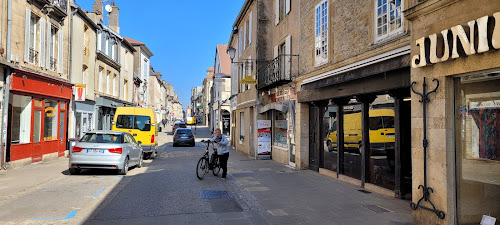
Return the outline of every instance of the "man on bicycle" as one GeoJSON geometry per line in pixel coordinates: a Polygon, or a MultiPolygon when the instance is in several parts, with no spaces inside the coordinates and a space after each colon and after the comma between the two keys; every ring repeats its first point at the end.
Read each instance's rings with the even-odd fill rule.
{"type": "Polygon", "coordinates": [[[226,179],[227,171],[227,163],[229,155],[229,150],[227,146],[229,142],[225,135],[221,134],[221,129],[217,128],[215,131],[216,136],[211,139],[211,142],[216,143],[220,165],[223,171],[221,179],[225,180],[226,179]]]}

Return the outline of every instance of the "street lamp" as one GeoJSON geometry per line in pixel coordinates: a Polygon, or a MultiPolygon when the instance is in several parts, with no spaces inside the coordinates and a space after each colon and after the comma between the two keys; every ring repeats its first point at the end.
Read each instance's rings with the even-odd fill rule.
{"type": "Polygon", "coordinates": [[[233,63],[233,59],[234,59],[236,53],[236,49],[232,47],[228,47],[230,48],[227,48],[227,53],[228,53],[232,63],[233,63]]]}

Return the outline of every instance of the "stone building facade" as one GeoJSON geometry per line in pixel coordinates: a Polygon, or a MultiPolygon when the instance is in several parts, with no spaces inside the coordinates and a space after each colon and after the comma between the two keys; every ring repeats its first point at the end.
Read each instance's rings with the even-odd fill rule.
{"type": "Polygon", "coordinates": [[[371,191],[375,191],[400,198],[409,198],[412,192],[411,169],[410,120],[410,36],[408,22],[402,15],[405,5],[405,1],[341,1],[317,0],[317,1],[300,1],[300,76],[295,80],[297,93],[296,120],[301,127],[296,131],[297,168],[309,168],[323,174],[349,182],[371,191]]]}
{"type": "MultiPolygon", "coordinates": [[[[500,2],[492,0],[478,1],[466,0],[452,1],[425,1],[419,4],[409,3],[404,15],[411,23],[411,51],[412,59],[411,80],[416,82],[415,90],[422,93],[422,84],[425,80],[428,86],[426,91],[432,91],[439,84],[435,93],[429,95],[426,114],[423,113],[420,96],[412,92],[411,101],[412,150],[413,188],[412,202],[417,203],[424,193],[418,186],[427,183],[428,188],[432,188],[433,192],[428,197],[445,218],[440,219],[436,213],[419,207],[414,212],[414,220],[420,224],[479,224],[484,214],[500,219],[500,208],[498,203],[500,199],[500,150],[499,97],[500,85],[499,80],[500,56],[498,50],[500,46],[500,2]],[[424,150],[422,144],[424,128],[424,117],[427,122],[427,181],[424,181],[424,150]]],[[[422,200],[421,205],[432,208],[429,202],[422,200]]]]}

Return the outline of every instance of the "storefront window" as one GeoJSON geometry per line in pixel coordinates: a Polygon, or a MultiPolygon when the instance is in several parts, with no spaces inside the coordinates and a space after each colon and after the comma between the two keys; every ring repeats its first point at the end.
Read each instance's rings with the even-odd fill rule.
{"type": "Polygon", "coordinates": [[[344,106],[344,150],[343,169],[346,176],[352,177],[357,179],[361,179],[361,165],[362,159],[361,155],[362,141],[362,132],[361,109],[361,103],[357,102],[356,100],[352,99],[347,106],[344,106]]]}
{"type": "Polygon", "coordinates": [[[500,156],[500,74],[490,74],[486,75],[472,75],[455,79],[456,133],[456,145],[457,205],[458,224],[480,224],[483,215],[488,215],[500,219],[500,204],[498,204],[500,197],[500,156]]]}
{"type": "Polygon", "coordinates": [[[273,136],[273,145],[280,147],[287,148],[288,148],[287,140],[288,136],[287,133],[288,129],[288,125],[286,117],[286,114],[279,111],[275,111],[274,125],[273,128],[274,129],[273,136]]]}
{"type": "Polygon", "coordinates": [[[31,132],[31,122],[32,102],[32,98],[27,96],[15,95],[15,93],[12,97],[12,118],[11,135],[12,135],[11,139],[13,144],[17,144],[28,143],[30,142],[31,132]]]}
{"type": "Polygon", "coordinates": [[[76,112],[75,115],[75,137],[78,138],[81,136],[82,124],[81,125],[82,117],[81,119],[82,113],[80,112],[76,112]]]}
{"type": "Polygon", "coordinates": [[[58,101],[54,100],[45,100],[45,110],[44,131],[44,141],[56,140],[57,139],[58,117],[58,101]]]}
{"type": "Polygon", "coordinates": [[[369,126],[370,146],[368,168],[369,166],[369,174],[367,177],[367,182],[392,190],[395,188],[395,146],[394,99],[387,95],[378,95],[377,97],[370,106],[369,115],[369,126]]]}
{"type": "Polygon", "coordinates": [[[337,147],[337,132],[336,128],[337,110],[337,106],[333,105],[329,105],[324,115],[323,120],[323,125],[326,132],[324,133],[326,136],[324,139],[324,162],[323,164],[325,169],[331,170],[333,171],[337,171],[337,154],[338,156],[337,147]]]}
{"type": "Polygon", "coordinates": [[[60,139],[64,139],[65,137],[64,132],[65,134],[65,113],[63,110],[61,113],[60,111],[59,122],[59,137],[60,139]]]}

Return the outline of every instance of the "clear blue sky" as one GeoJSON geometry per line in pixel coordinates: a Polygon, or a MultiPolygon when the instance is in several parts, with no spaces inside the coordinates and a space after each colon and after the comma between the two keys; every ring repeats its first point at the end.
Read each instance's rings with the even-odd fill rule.
{"type": "MultiPolygon", "coordinates": [[[[120,10],[119,16],[120,34],[145,43],[154,55],[151,59],[151,64],[155,70],[163,73],[163,79],[172,84],[185,109],[190,102],[191,88],[195,86],[201,86],[208,68],[214,66],[215,49],[217,44],[227,44],[233,24],[243,4],[244,0],[149,0],[138,1],[134,0],[115,0],[116,4],[120,10]]],[[[86,10],[91,11],[94,0],[76,0],[76,3],[86,10]]],[[[106,5],[114,1],[109,1],[106,5]]]]}

